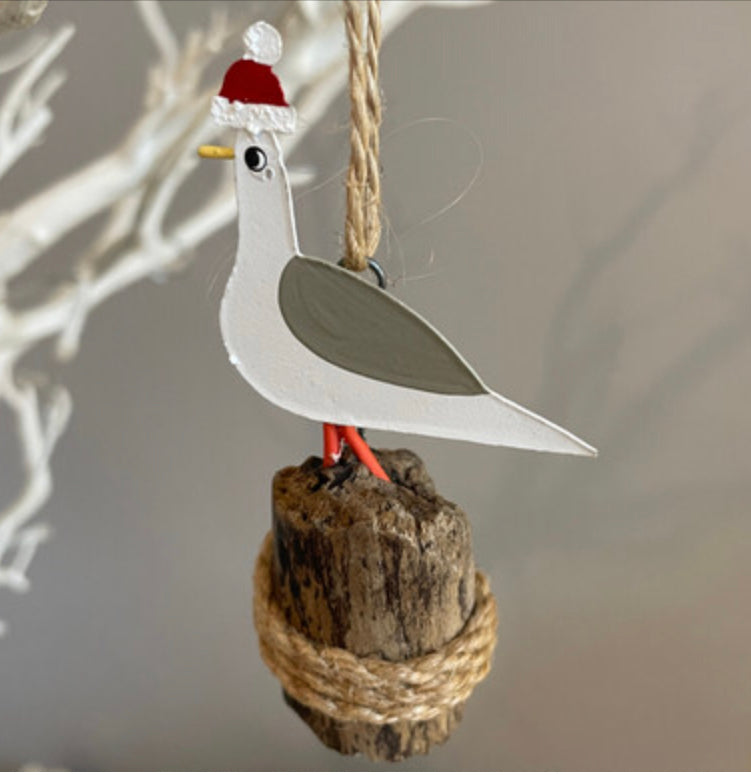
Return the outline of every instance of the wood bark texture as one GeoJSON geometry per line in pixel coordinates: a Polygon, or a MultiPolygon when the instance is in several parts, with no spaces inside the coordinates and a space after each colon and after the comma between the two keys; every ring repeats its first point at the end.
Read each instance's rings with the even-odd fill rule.
{"type": "MultiPolygon", "coordinates": [[[[393,483],[380,481],[347,452],[336,466],[322,469],[320,458],[309,458],[303,465],[279,470],[273,481],[274,593],[289,623],[309,638],[324,644],[344,648],[358,656],[372,656],[390,660],[404,660],[434,651],[456,636],[472,612],[475,601],[475,573],[469,522],[462,509],[438,495],[422,461],[409,450],[374,451],[393,483]]],[[[336,720],[303,705],[285,694],[285,699],[326,745],[346,754],[361,753],[376,761],[397,761],[422,752],[447,739],[461,720],[463,703],[430,720],[381,725],[336,720]]]]}

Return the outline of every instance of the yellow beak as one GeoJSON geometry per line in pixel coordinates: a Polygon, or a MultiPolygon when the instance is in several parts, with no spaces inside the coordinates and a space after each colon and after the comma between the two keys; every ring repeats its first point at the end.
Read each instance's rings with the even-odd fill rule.
{"type": "Polygon", "coordinates": [[[212,159],[234,159],[234,149],[226,146],[203,145],[198,147],[198,155],[203,158],[212,159]]]}

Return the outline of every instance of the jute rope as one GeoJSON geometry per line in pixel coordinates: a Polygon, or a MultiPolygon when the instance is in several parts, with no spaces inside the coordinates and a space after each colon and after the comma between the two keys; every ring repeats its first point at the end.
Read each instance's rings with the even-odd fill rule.
{"type": "Polygon", "coordinates": [[[476,578],[476,602],[474,611],[461,632],[440,650],[409,660],[394,662],[373,658],[359,658],[345,649],[325,646],[309,640],[287,622],[272,593],[271,569],[273,540],[270,532],[266,537],[256,563],[254,585],[254,618],[259,637],[262,658],[290,696],[307,706],[340,721],[359,721],[379,724],[430,719],[467,699],[475,687],[489,672],[496,641],[497,617],[496,604],[485,576],[478,571],[476,578]]]}
{"type": "Polygon", "coordinates": [[[351,110],[350,141],[350,159],[346,185],[345,254],[343,263],[346,268],[356,271],[367,269],[368,259],[374,256],[380,240],[381,230],[380,212],[381,204],[379,157],[379,131],[382,113],[378,74],[378,56],[382,38],[380,0],[344,0],[345,20],[349,49],[349,90],[351,110]]]}

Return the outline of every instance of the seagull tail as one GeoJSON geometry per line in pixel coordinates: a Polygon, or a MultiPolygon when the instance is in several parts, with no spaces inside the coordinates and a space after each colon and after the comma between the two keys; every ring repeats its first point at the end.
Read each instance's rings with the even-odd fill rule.
{"type": "Polygon", "coordinates": [[[556,453],[595,457],[599,454],[595,448],[565,429],[500,395],[491,390],[480,398],[483,405],[481,413],[486,424],[482,434],[482,441],[489,444],[556,453]]]}

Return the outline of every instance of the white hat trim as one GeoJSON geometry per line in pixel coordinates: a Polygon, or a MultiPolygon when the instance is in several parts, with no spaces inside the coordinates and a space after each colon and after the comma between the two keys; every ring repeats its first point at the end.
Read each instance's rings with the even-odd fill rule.
{"type": "Polygon", "coordinates": [[[212,98],[211,115],[218,124],[244,130],[253,133],[264,131],[271,131],[285,133],[291,133],[295,131],[296,113],[293,107],[230,101],[226,97],[216,96],[212,98]]]}

